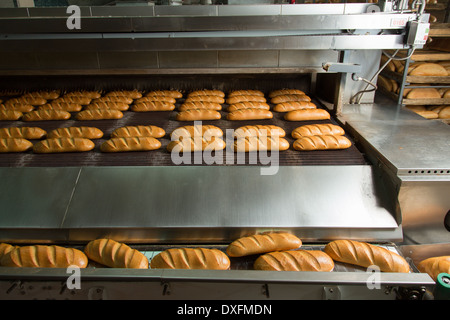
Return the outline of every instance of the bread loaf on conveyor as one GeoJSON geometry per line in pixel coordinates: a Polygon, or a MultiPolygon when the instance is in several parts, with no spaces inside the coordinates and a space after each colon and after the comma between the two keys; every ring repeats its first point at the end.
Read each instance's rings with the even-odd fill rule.
{"type": "Polygon", "coordinates": [[[223,98],[225,97],[225,93],[224,92],[220,90],[210,89],[204,89],[200,90],[195,90],[189,93],[187,97],[204,96],[217,96],[223,98]]]}
{"type": "Polygon", "coordinates": [[[273,111],[280,112],[287,112],[296,110],[309,109],[315,109],[317,108],[315,104],[309,101],[286,101],[288,102],[283,102],[275,105],[273,109],[273,111]]]}
{"type": "Polygon", "coordinates": [[[210,269],[217,270],[226,270],[230,268],[230,261],[226,254],[218,249],[196,248],[172,248],[164,251],[153,257],[150,263],[150,268],[155,269],[201,269],[206,270],[210,269]]]}
{"type": "Polygon", "coordinates": [[[143,151],[150,151],[158,149],[161,147],[161,142],[157,139],[153,137],[143,136],[139,137],[122,137],[112,138],[106,141],[99,147],[102,152],[120,152],[143,151]]]}
{"type": "Polygon", "coordinates": [[[284,151],[288,149],[290,145],[287,140],[279,136],[247,136],[247,137],[236,139],[234,143],[234,150],[237,152],[245,152],[268,151],[284,151]]]}
{"type": "Polygon", "coordinates": [[[76,119],[81,121],[94,120],[101,120],[116,119],[120,119],[123,117],[123,113],[119,110],[99,109],[94,109],[92,110],[83,110],[76,114],[76,119]]]}
{"type": "Polygon", "coordinates": [[[377,266],[382,272],[394,272],[407,273],[410,271],[410,267],[407,261],[400,255],[385,248],[364,242],[349,240],[336,240],[327,244],[324,249],[324,252],[328,254],[333,260],[367,268],[371,266],[377,266]]]}
{"type": "Polygon", "coordinates": [[[331,124],[314,124],[310,125],[306,125],[298,127],[291,132],[291,136],[295,139],[297,139],[308,136],[329,135],[344,135],[345,133],[344,129],[339,126],[331,124]]]}
{"type": "Polygon", "coordinates": [[[289,251],[280,251],[267,253],[260,256],[254,261],[254,270],[283,271],[307,271],[330,272],[334,269],[334,262],[329,255],[319,250],[293,250],[289,251]]]}
{"type": "Polygon", "coordinates": [[[273,125],[246,125],[248,126],[244,126],[237,128],[234,132],[234,137],[238,139],[247,137],[252,136],[266,136],[270,137],[274,136],[283,137],[285,136],[285,131],[281,127],[273,125]]]}
{"type": "Polygon", "coordinates": [[[77,152],[86,152],[94,149],[95,145],[90,139],[80,138],[54,138],[42,140],[34,144],[33,149],[33,153],[54,153],[77,152]]]}
{"type": "Polygon", "coordinates": [[[326,110],[322,109],[301,109],[303,110],[298,110],[290,111],[285,114],[284,119],[288,121],[297,121],[318,120],[325,120],[330,119],[330,115],[326,110]]]}
{"type": "Polygon", "coordinates": [[[70,103],[75,104],[86,105],[90,104],[93,99],[89,98],[91,97],[84,96],[73,95],[69,96],[63,96],[56,99],[51,102],[58,103],[70,103]]]}
{"type": "Polygon", "coordinates": [[[35,140],[43,138],[47,133],[46,131],[38,127],[11,127],[7,128],[0,128],[0,138],[22,138],[24,139],[35,140]]]}
{"type": "Polygon", "coordinates": [[[47,138],[78,138],[95,139],[99,139],[103,137],[103,133],[99,128],[93,127],[82,126],[80,127],[72,127],[58,128],[53,130],[48,133],[47,138]]]}
{"type": "Polygon", "coordinates": [[[26,139],[20,138],[0,138],[0,153],[13,153],[24,152],[29,150],[34,146],[31,142],[26,139]]]}
{"type": "Polygon", "coordinates": [[[85,247],[84,251],[88,258],[96,262],[109,267],[114,268],[148,269],[148,258],[143,253],[124,244],[111,239],[97,239],[89,242],[85,247]]]}
{"type": "Polygon", "coordinates": [[[61,110],[35,110],[37,111],[32,111],[23,115],[22,120],[27,122],[36,121],[51,121],[66,120],[70,119],[71,115],[69,112],[61,110]]]}
{"type": "Polygon", "coordinates": [[[277,251],[286,251],[300,248],[303,242],[296,236],[292,234],[280,232],[281,233],[275,233],[259,234],[250,236],[246,236],[238,239],[229,244],[226,250],[227,255],[231,257],[239,257],[270,252],[277,251]]]}
{"type": "Polygon", "coordinates": [[[189,126],[184,126],[176,128],[171,134],[171,140],[181,140],[184,138],[202,137],[207,139],[213,137],[223,137],[223,131],[219,127],[211,125],[187,125],[189,126]]]}
{"type": "Polygon", "coordinates": [[[296,150],[303,151],[326,150],[333,150],[346,149],[351,146],[351,141],[344,136],[332,135],[323,135],[319,136],[309,136],[300,138],[293,142],[293,148],[296,150]]]}
{"type": "MultiPolygon", "coordinates": [[[[104,96],[90,101],[95,103],[98,102],[114,102],[130,104],[133,103],[133,99],[129,97],[123,96],[104,96]]],[[[136,101],[138,101],[145,98],[139,98],[141,99],[137,99],[136,101]]]]}
{"type": "Polygon", "coordinates": [[[178,121],[187,121],[206,120],[218,120],[222,117],[221,116],[220,112],[214,110],[204,109],[190,109],[185,111],[181,111],[177,114],[176,119],[178,121]]]}
{"type": "Polygon", "coordinates": [[[225,141],[218,137],[213,136],[208,138],[203,137],[199,137],[183,138],[180,140],[172,141],[168,144],[167,149],[170,152],[185,152],[208,151],[214,151],[221,150],[225,149],[226,145],[225,141]]]}
{"type": "Polygon", "coordinates": [[[52,100],[56,99],[60,96],[60,92],[57,90],[51,90],[49,91],[41,91],[29,92],[22,95],[22,97],[26,97],[41,98],[47,100],[52,100]]]}
{"type": "Polygon", "coordinates": [[[226,103],[232,105],[230,104],[234,104],[244,102],[251,102],[249,101],[256,102],[265,102],[267,101],[265,97],[264,96],[256,95],[236,95],[227,98],[226,103]]]}
{"type": "Polygon", "coordinates": [[[93,90],[89,91],[85,90],[81,90],[83,91],[73,91],[65,93],[63,93],[65,94],[59,98],[63,98],[62,99],[70,97],[79,97],[83,98],[82,102],[86,102],[88,101],[89,102],[85,104],[89,104],[90,101],[94,99],[97,99],[101,97],[101,92],[93,90]]]}
{"type": "Polygon", "coordinates": [[[179,111],[184,111],[192,109],[206,109],[219,111],[222,110],[222,106],[220,103],[201,101],[196,101],[194,102],[190,102],[184,103],[179,107],[179,111]]]}
{"type": "Polygon", "coordinates": [[[210,102],[222,104],[225,103],[225,99],[223,97],[216,95],[189,95],[185,100],[184,102],[186,103],[203,101],[206,102],[210,102]]]}
{"type": "Polygon", "coordinates": [[[306,95],[304,91],[297,89],[278,89],[280,90],[275,90],[270,92],[269,94],[269,98],[273,98],[280,95],[291,95],[295,94],[300,95],[306,95]]]}
{"type": "Polygon", "coordinates": [[[22,246],[16,247],[7,253],[3,255],[0,261],[0,266],[11,267],[25,267],[48,268],[66,268],[70,266],[77,266],[80,268],[85,268],[88,263],[88,259],[84,253],[78,249],[61,247],[62,246],[50,245],[34,245],[30,246],[22,246]]]}
{"type": "Polygon", "coordinates": [[[137,90],[115,90],[106,93],[105,96],[112,96],[127,97],[133,99],[137,99],[142,98],[142,93],[137,90]]]}
{"type": "Polygon", "coordinates": [[[295,101],[311,101],[311,99],[309,96],[302,94],[288,94],[284,95],[280,95],[276,96],[269,101],[274,104],[279,104],[284,102],[295,101]]]}
{"type": "Polygon", "coordinates": [[[168,96],[177,99],[182,98],[183,95],[180,91],[176,90],[154,90],[145,94],[145,96],[149,97],[168,96]]]}
{"type": "Polygon", "coordinates": [[[273,119],[273,114],[271,111],[263,109],[258,109],[251,108],[247,109],[241,109],[228,113],[227,118],[227,119],[232,121],[253,120],[273,119]]]}
{"type": "Polygon", "coordinates": [[[421,261],[417,266],[420,272],[429,274],[431,278],[435,281],[437,280],[437,276],[441,273],[446,273],[450,274],[450,256],[440,256],[436,257],[432,257],[421,261]]]}
{"type": "Polygon", "coordinates": [[[228,97],[232,97],[244,95],[245,96],[259,96],[263,97],[264,95],[265,94],[261,91],[259,90],[255,90],[249,89],[251,90],[237,90],[231,91],[228,95],[228,97]]]}
{"type": "Polygon", "coordinates": [[[151,125],[140,125],[136,126],[126,126],[115,129],[111,134],[111,138],[126,137],[148,137],[161,138],[165,136],[165,130],[157,126],[151,125]]]}
{"type": "Polygon", "coordinates": [[[38,106],[43,105],[47,103],[47,100],[43,98],[39,97],[21,96],[23,97],[16,98],[12,98],[6,101],[5,104],[6,105],[15,104],[19,103],[32,105],[34,106],[38,106]]]}
{"type": "Polygon", "coordinates": [[[161,111],[171,111],[175,109],[175,104],[170,102],[162,101],[146,101],[144,102],[138,102],[136,103],[131,106],[131,110],[135,112],[142,112],[161,111]]]}
{"type": "Polygon", "coordinates": [[[231,112],[242,109],[261,109],[270,110],[270,106],[269,104],[265,102],[249,101],[242,101],[244,102],[240,102],[233,104],[230,105],[226,111],[231,112]]]}
{"type": "Polygon", "coordinates": [[[129,110],[130,106],[129,104],[122,102],[103,101],[105,102],[93,102],[86,106],[85,106],[84,110],[103,109],[116,110],[125,111],[129,110]]]}
{"type": "Polygon", "coordinates": [[[39,106],[37,110],[59,110],[69,112],[78,112],[82,110],[83,106],[79,104],[69,103],[65,102],[61,102],[57,103],[58,102],[52,102],[52,103],[39,106]]]}
{"type": "Polygon", "coordinates": [[[23,113],[19,111],[13,110],[0,110],[0,121],[13,121],[18,120],[23,117],[23,113]]]}
{"type": "Polygon", "coordinates": [[[8,105],[0,104],[0,112],[1,110],[6,111],[16,111],[24,113],[33,111],[34,109],[35,111],[35,107],[29,104],[22,103],[18,103],[16,104],[10,104],[8,105]]]}

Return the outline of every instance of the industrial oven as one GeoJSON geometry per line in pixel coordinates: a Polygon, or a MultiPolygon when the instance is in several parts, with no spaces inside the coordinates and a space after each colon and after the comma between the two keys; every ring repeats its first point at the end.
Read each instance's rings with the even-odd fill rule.
{"type": "MultiPolygon", "coordinates": [[[[266,93],[280,88],[300,88],[309,94],[316,105],[333,114],[329,122],[343,126],[353,146],[346,150],[305,153],[290,149],[267,158],[271,161],[225,153],[216,156],[212,164],[194,155],[177,164],[165,148],[171,139],[167,135],[161,139],[162,147],[156,151],[113,154],[100,153],[98,147],[114,129],[127,125],[152,124],[162,127],[168,133],[185,124],[175,120],[176,111],[139,113],[127,111],[121,120],[81,121],[43,121],[37,124],[46,130],[73,125],[95,126],[105,133],[92,152],[76,154],[35,154],[31,152],[0,155],[0,241],[15,244],[56,244],[81,248],[90,240],[107,237],[123,242],[145,253],[149,259],[166,248],[183,246],[224,248],[232,241],[244,235],[269,231],[289,231],[301,238],[305,248],[322,248],[329,240],[354,239],[382,245],[403,255],[410,262],[413,272],[406,274],[380,273],[375,283],[366,270],[337,263],[333,273],[251,271],[252,260],[235,259],[229,271],[199,270],[137,270],[91,267],[81,270],[81,288],[67,287],[68,270],[52,269],[0,268],[0,297],[4,299],[283,299],[426,299],[436,285],[429,275],[418,272],[415,263],[426,255],[449,254],[450,157],[448,124],[426,120],[390,101],[376,102],[373,89],[383,49],[406,50],[422,46],[414,40],[418,29],[410,26],[428,22],[423,3],[409,5],[405,2],[383,1],[378,3],[246,4],[151,4],[136,6],[82,6],[70,11],[65,8],[17,8],[0,10],[0,91],[7,97],[38,90],[141,90],[177,89],[185,93],[195,89],[241,90],[256,89],[266,93]]],[[[289,133],[300,124],[284,121],[281,115],[274,113],[274,118],[258,123],[280,125],[289,133]]],[[[255,121],[237,123],[223,118],[202,123],[216,125],[226,131],[255,121]]],[[[5,120],[0,127],[17,125],[5,120]]]]}

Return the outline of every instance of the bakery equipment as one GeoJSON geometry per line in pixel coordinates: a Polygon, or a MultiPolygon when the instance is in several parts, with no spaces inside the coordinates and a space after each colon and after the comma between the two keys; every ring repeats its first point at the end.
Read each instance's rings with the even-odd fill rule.
{"type": "MultiPolygon", "coordinates": [[[[246,161],[239,163],[236,156],[220,155],[212,166],[194,157],[174,166],[173,159],[164,149],[169,140],[165,136],[162,149],[152,153],[106,155],[98,152],[84,154],[38,155],[30,153],[0,156],[1,240],[23,245],[29,243],[54,243],[81,247],[92,238],[109,237],[132,244],[150,256],[170,246],[212,246],[220,248],[243,234],[283,229],[298,234],[307,245],[319,248],[329,240],[349,238],[377,243],[402,252],[399,243],[419,229],[429,241],[431,228],[434,243],[449,241],[442,217],[448,209],[449,174],[447,128],[443,123],[425,122],[397,105],[374,103],[374,92],[365,93],[359,104],[350,104],[352,97],[366,87],[366,80],[376,73],[382,49],[408,49],[405,40],[408,21],[427,21],[427,15],[398,8],[388,0],[379,4],[217,5],[118,7],[80,7],[80,29],[68,29],[67,23],[69,15],[64,8],[21,8],[4,11],[0,23],[2,34],[1,85],[6,94],[43,89],[76,90],[152,89],[175,88],[185,91],[211,87],[225,91],[246,88],[268,91],[285,87],[303,87],[318,105],[334,113],[330,122],[342,125],[353,142],[352,148],[341,152],[300,153],[290,150],[270,159],[270,163],[246,161]],[[433,218],[424,223],[416,212],[433,207],[433,218]],[[431,144],[424,140],[422,131],[435,138],[431,144]],[[424,158],[418,158],[415,146],[419,143],[424,158]]],[[[36,270],[1,268],[2,292],[4,298],[126,298],[132,295],[155,299],[187,298],[314,298],[322,299],[381,298],[424,299],[435,283],[425,274],[377,274],[377,290],[370,290],[370,272],[339,265],[333,273],[259,273],[248,269],[250,261],[241,261],[229,272],[187,270],[125,270],[90,268],[81,271],[82,289],[68,289],[66,270],[36,270]]],[[[129,112],[120,120],[89,123],[109,134],[117,126],[150,122],[170,132],[181,124],[174,120],[174,113],[140,114],[129,112]]],[[[214,123],[225,130],[245,124],[228,122],[223,118],[214,123]]],[[[282,124],[289,133],[296,125],[276,118],[263,123],[282,124]]],[[[42,121],[38,125],[49,130],[62,124],[42,121]]]]}

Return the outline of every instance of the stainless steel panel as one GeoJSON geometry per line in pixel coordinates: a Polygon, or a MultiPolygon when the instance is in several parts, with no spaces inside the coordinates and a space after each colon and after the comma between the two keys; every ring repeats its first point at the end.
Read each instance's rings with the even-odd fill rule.
{"type": "Polygon", "coordinates": [[[218,65],[220,68],[237,67],[241,68],[252,67],[279,67],[279,52],[274,50],[254,51],[249,51],[241,50],[239,51],[219,51],[218,56],[218,65]]]}

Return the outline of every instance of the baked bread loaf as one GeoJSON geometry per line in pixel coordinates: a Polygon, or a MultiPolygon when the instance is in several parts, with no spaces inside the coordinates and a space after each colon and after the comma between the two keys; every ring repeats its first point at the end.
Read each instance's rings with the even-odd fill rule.
{"type": "Polygon", "coordinates": [[[43,138],[47,133],[46,131],[38,127],[11,127],[7,128],[0,128],[0,138],[22,138],[24,139],[35,140],[43,138]]]}
{"type": "Polygon", "coordinates": [[[225,149],[226,145],[225,141],[220,138],[214,136],[209,138],[202,137],[198,137],[184,138],[181,140],[172,141],[168,144],[167,149],[170,152],[175,152],[182,153],[186,152],[209,151],[214,151],[221,150],[225,149]]]}
{"type": "Polygon", "coordinates": [[[259,96],[264,97],[264,93],[262,91],[258,90],[233,90],[235,91],[231,91],[228,95],[228,97],[241,96],[239,95],[252,96],[259,96]]]}
{"type": "Polygon", "coordinates": [[[192,109],[206,109],[219,111],[222,110],[222,105],[218,103],[202,101],[197,101],[195,102],[190,102],[184,103],[179,107],[179,111],[184,111],[192,109]]]}
{"type": "Polygon", "coordinates": [[[1,261],[1,257],[2,259],[3,255],[7,254],[15,248],[14,246],[6,243],[0,243],[0,263],[1,261]]]}
{"type": "Polygon", "coordinates": [[[423,111],[416,111],[414,112],[421,116],[427,119],[437,119],[439,118],[439,114],[436,112],[430,110],[427,110],[423,111]]]}
{"type": "Polygon", "coordinates": [[[251,108],[249,109],[241,109],[228,113],[227,118],[229,120],[234,121],[249,120],[253,120],[272,119],[273,115],[271,111],[263,109],[257,109],[251,108]]]}
{"type": "Polygon", "coordinates": [[[269,98],[273,98],[277,96],[284,95],[290,95],[294,94],[301,95],[306,95],[304,91],[297,89],[278,89],[280,90],[275,90],[270,92],[269,94],[269,98]]]}
{"type": "Polygon", "coordinates": [[[83,106],[79,104],[70,103],[62,102],[59,103],[55,102],[51,102],[53,103],[43,105],[38,108],[38,110],[59,110],[69,112],[78,112],[82,110],[83,106]]]}
{"type": "Polygon", "coordinates": [[[319,136],[309,136],[300,138],[293,142],[293,148],[296,150],[302,151],[325,150],[333,150],[346,149],[351,146],[351,141],[344,136],[332,135],[323,135],[319,136]]]}
{"type": "Polygon", "coordinates": [[[143,136],[139,137],[124,137],[112,138],[106,141],[99,147],[102,152],[120,152],[143,151],[149,151],[159,149],[161,146],[161,142],[157,139],[153,137],[143,136]]]}
{"type": "MultiPolygon", "coordinates": [[[[95,103],[98,102],[113,102],[130,104],[133,103],[133,99],[129,97],[123,96],[104,96],[90,101],[95,103]]],[[[138,101],[145,98],[139,98],[141,99],[137,99],[136,101],[138,101]]]]}
{"type": "Polygon", "coordinates": [[[259,234],[250,236],[246,236],[238,239],[229,244],[226,250],[227,255],[231,257],[239,257],[278,251],[284,251],[297,249],[301,247],[302,241],[293,234],[281,232],[283,233],[273,233],[259,234]]]}
{"type": "Polygon", "coordinates": [[[22,119],[23,114],[22,112],[14,110],[0,110],[0,121],[12,121],[19,120],[21,117],[22,119]]]}
{"type": "Polygon", "coordinates": [[[265,102],[248,101],[244,101],[242,102],[236,103],[229,106],[227,110],[229,112],[231,112],[242,109],[261,109],[270,110],[270,105],[265,102]]]}
{"type": "Polygon", "coordinates": [[[440,256],[436,257],[432,257],[421,261],[417,266],[420,272],[429,274],[431,278],[435,281],[436,281],[439,274],[442,273],[446,273],[450,274],[450,256],[440,256]]]}
{"type": "Polygon", "coordinates": [[[279,104],[284,102],[295,101],[311,101],[311,98],[308,96],[304,94],[288,94],[284,95],[280,95],[276,96],[269,101],[274,104],[279,104]]]}
{"type": "Polygon", "coordinates": [[[16,98],[12,98],[8,100],[3,104],[8,105],[13,104],[11,105],[18,104],[28,104],[34,106],[38,106],[43,105],[47,103],[47,100],[43,98],[39,97],[21,96],[23,97],[16,98]]]}
{"type": "Polygon", "coordinates": [[[53,153],[76,152],[86,152],[94,149],[95,145],[90,139],[80,138],[54,138],[50,139],[42,140],[33,145],[33,151],[36,153],[53,153]]]}
{"type": "Polygon", "coordinates": [[[216,95],[190,95],[185,99],[185,103],[196,102],[202,101],[206,102],[210,102],[222,104],[225,103],[225,99],[223,97],[216,95]]]}
{"type": "Polygon", "coordinates": [[[344,135],[345,133],[344,129],[337,125],[329,124],[312,124],[310,125],[306,125],[298,127],[291,132],[291,136],[295,139],[299,139],[303,137],[311,136],[328,135],[344,135]]]}
{"type": "Polygon", "coordinates": [[[116,119],[120,119],[123,117],[123,113],[119,110],[99,109],[95,109],[93,110],[84,110],[76,114],[76,120],[84,121],[91,120],[101,120],[116,119]]]}
{"type": "Polygon", "coordinates": [[[148,97],[152,97],[167,96],[177,99],[182,98],[183,94],[180,91],[176,90],[154,90],[149,92],[145,95],[148,97]]]}
{"type": "Polygon", "coordinates": [[[220,112],[214,110],[204,109],[190,109],[185,111],[181,111],[177,114],[176,119],[178,121],[187,121],[206,120],[218,120],[222,117],[221,116],[220,112]]]}
{"type": "Polygon", "coordinates": [[[103,137],[103,132],[99,129],[95,127],[79,126],[81,127],[72,127],[58,128],[53,130],[48,133],[47,138],[78,138],[95,139],[99,139],[103,137]]]}
{"type": "Polygon", "coordinates": [[[196,90],[189,93],[187,97],[202,96],[217,96],[223,98],[225,97],[225,93],[224,92],[220,90],[208,89],[205,89],[201,90],[196,90]]]}
{"type": "Polygon", "coordinates": [[[289,149],[289,142],[285,139],[281,137],[277,136],[247,136],[247,137],[236,139],[234,143],[234,150],[237,152],[245,152],[268,151],[284,151],[289,149]]]}
{"type": "Polygon", "coordinates": [[[441,99],[441,96],[439,92],[436,88],[416,88],[408,89],[408,88],[404,90],[404,97],[408,99],[441,99]]]}
{"type": "Polygon", "coordinates": [[[234,137],[238,139],[247,137],[252,136],[268,136],[272,137],[273,136],[284,137],[285,135],[285,131],[281,127],[273,125],[246,125],[248,126],[244,126],[237,128],[234,132],[234,137]]]}
{"type": "Polygon", "coordinates": [[[111,134],[111,138],[128,137],[148,137],[161,138],[165,136],[165,130],[157,126],[151,125],[146,126],[142,125],[136,126],[127,126],[118,128],[114,130],[111,134]]]}
{"type": "Polygon", "coordinates": [[[91,98],[86,96],[71,95],[67,96],[65,95],[52,101],[54,103],[68,103],[75,104],[86,105],[90,104],[92,100],[91,98]]]}
{"type": "Polygon", "coordinates": [[[114,90],[109,92],[108,92],[104,95],[107,96],[112,96],[127,97],[133,99],[137,99],[142,98],[142,93],[137,90],[114,90]]]}
{"type": "Polygon", "coordinates": [[[13,153],[24,152],[29,150],[34,146],[31,142],[26,139],[20,138],[1,138],[0,141],[0,153],[13,153]]]}
{"type": "Polygon", "coordinates": [[[326,110],[322,109],[304,109],[302,110],[296,110],[288,112],[285,114],[284,119],[288,121],[297,121],[318,120],[325,120],[330,119],[330,115],[326,110]]]}
{"type": "Polygon", "coordinates": [[[416,63],[411,65],[408,69],[408,75],[413,76],[441,76],[445,77],[449,75],[446,69],[441,65],[437,63],[434,63],[422,62],[420,63],[416,63]]]}
{"type": "Polygon", "coordinates": [[[157,101],[160,102],[165,102],[169,103],[174,104],[176,103],[176,99],[170,96],[145,96],[141,98],[136,100],[135,99],[135,104],[151,102],[157,101]]]}
{"type": "Polygon", "coordinates": [[[400,255],[385,248],[374,245],[368,243],[350,240],[336,240],[327,244],[324,249],[324,252],[328,254],[333,260],[367,268],[371,266],[377,266],[382,272],[396,272],[407,273],[410,271],[410,267],[407,261],[402,257],[400,255]]]}
{"type": "Polygon", "coordinates": [[[12,104],[8,105],[0,104],[0,111],[2,110],[6,111],[10,110],[11,111],[18,111],[23,113],[30,112],[36,109],[35,108],[35,107],[31,105],[22,103],[18,103],[20,104],[12,104]]]}
{"type": "Polygon", "coordinates": [[[69,112],[60,110],[37,110],[25,114],[23,115],[22,120],[27,122],[36,121],[51,121],[66,120],[70,119],[71,115],[69,112]]]}
{"type": "Polygon", "coordinates": [[[84,251],[88,258],[96,262],[109,267],[114,268],[148,269],[148,258],[143,253],[124,244],[111,239],[96,239],[88,243],[85,248],[84,251]]]}
{"type": "Polygon", "coordinates": [[[175,109],[175,104],[170,102],[160,101],[148,101],[144,102],[138,102],[131,106],[131,110],[135,112],[142,112],[161,111],[171,111],[175,109]]]}
{"type": "Polygon", "coordinates": [[[279,112],[287,112],[296,110],[309,109],[315,109],[317,108],[315,104],[309,101],[286,101],[288,102],[283,102],[275,105],[273,109],[274,111],[279,112]]]}
{"type": "Polygon", "coordinates": [[[306,271],[331,272],[334,268],[334,261],[325,252],[318,250],[293,250],[289,251],[280,251],[267,253],[262,255],[255,260],[253,267],[256,270],[279,271],[306,271]]]}
{"type": "Polygon", "coordinates": [[[230,261],[226,254],[217,249],[197,248],[173,248],[165,250],[153,257],[150,263],[150,268],[155,269],[181,269],[224,270],[228,270],[230,266],[230,261]]]}
{"type": "Polygon", "coordinates": [[[0,265],[7,267],[25,267],[48,268],[66,268],[70,266],[77,266],[80,268],[85,268],[88,263],[88,259],[84,253],[78,249],[61,247],[62,246],[50,245],[34,245],[30,246],[22,246],[16,247],[1,257],[0,265]]]}
{"type": "Polygon", "coordinates": [[[125,111],[129,110],[130,106],[129,104],[121,102],[118,102],[106,101],[104,102],[93,102],[86,106],[85,105],[85,110],[102,109],[116,110],[125,111]]]}
{"type": "Polygon", "coordinates": [[[191,126],[184,126],[176,128],[171,134],[171,140],[175,141],[176,140],[180,140],[180,141],[184,138],[189,138],[187,139],[198,137],[202,137],[209,141],[213,137],[223,137],[223,131],[219,127],[211,125],[193,125],[191,126]]]}
{"type": "MultiPolygon", "coordinates": [[[[64,94],[63,98],[68,97],[79,97],[86,98],[91,100],[93,99],[97,99],[101,97],[101,92],[94,90],[84,90],[80,91],[76,91],[68,92],[64,94]]],[[[84,100],[82,101],[86,101],[88,100],[84,100]]]]}
{"type": "Polygon", "coordinates": [[[446,106],[440,110],[438,114],[439,115],[439,119],[450,119],[450,106],[446,106]]]}
{"type": "Polygon", "coordinates": [[[230,104],[234,104],[242,102],[265,102],[267,101],[265,97],[264,96],[254,95],[236,95],[227,98],[226,103],[232,105],[230,104]]]}
{"type": "Polygon", "coordinates": [[[56,99],[60,96],[60,92],[57,90],[46,91],[42,90],[43,91],[28,92],[21,96],[26,97],[41,98],[47,100],[52,100],[56,99]]]}

